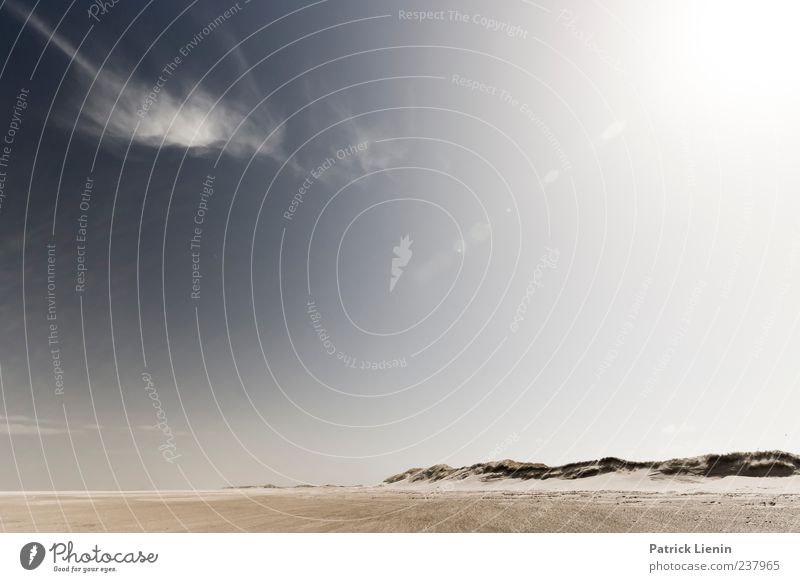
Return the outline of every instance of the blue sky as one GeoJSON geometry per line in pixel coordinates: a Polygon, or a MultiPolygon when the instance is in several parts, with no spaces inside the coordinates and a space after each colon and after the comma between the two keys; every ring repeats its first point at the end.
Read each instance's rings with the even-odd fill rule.
{"type": "Polygon", "coordinates": [[[243,483],[372,483],[413,465],[466,464],[497,457],[556,463],[613,455],[639,460],[748,449],[800,449],[796,426],[798,330],[797,137],[797,81],[787,72],[795,41],[770,12],[736,3],[723,12],[718,3],[533,3],[350,1],[133,4],[55,6],[10,0],[0,3],[0,131],[4,138],[0,216],[0,463],[0,489],[203,489],[243,483]]]}

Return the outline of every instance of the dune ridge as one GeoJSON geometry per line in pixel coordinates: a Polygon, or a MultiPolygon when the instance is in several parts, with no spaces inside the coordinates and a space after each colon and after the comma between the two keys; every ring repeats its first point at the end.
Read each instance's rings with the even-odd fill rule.
{"type": "Polygon", "coordinates": [[[742,477],[788,477],[800,474],[800,456],[781,451],[759,451],[714,454],[652,462],[630,461],[614,457],[607,457],[596,460],[571,463],[553,467],[540,463],[531,463],[506,460],[487,462],[456,468],[441,464],[425,468],[413,468],[385,479],[384,484],[411,483],[430,483],[442,481],[458,481],[470,478],[477,478],[482,481],[492,481],[504,479],[533,480],[561,479],[573,480],[613,473],[631,473],[644,470],[648,471],[650,477],[679,477],[683,476],[717,478],[737,476],[742,477]]]}

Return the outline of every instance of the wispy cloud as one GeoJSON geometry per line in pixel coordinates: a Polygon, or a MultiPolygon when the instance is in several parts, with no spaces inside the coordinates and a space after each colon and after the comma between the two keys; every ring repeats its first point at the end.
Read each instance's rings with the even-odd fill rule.
{"type": "Polygon", "coordinates": [[[222,101],[214,106],[216,99],[203,88],[197,88],[191,93],[174,78],[168,78],[169,84],[159,88],[157,97],[144,112],[144,107],[161,72],[157,70],[150,85],[134,78],[126,82],[124,74],[105,68],[101,71],[77,50],[75,46],[36,14],[28,12],[13,0],[7,0],[6,5],[13,16],[25,23],[44,40],[55,47],[76,65],[75,70],[88,82],[94,85],[82,113],[91,122],[82,128],[97,135],[104,131],[107,136],[128,140],[135,131],[134,142],[150,146],[176,146],[202,150],[223,146],[235,132],[236,136],[226,147],[226,151],[235,155],[256,152],[266,155],[276,154],[282,135],[276,135],[262,148],[261,143],[274,124],[264,117],[263,108],[259,110],[259,118],[243,114],[248,109],[222,101]]]}
{"type": "MultiPolygon", "coordinates": [[[[408,145],[401,140],[379,143],[375,143],[387,135],[401,135],[401,128],[392,126],[384,121],[379,124],[371,122],[364,118],[358,118],[353,110],[341,100],[328,100],[324,105],[329,108],[331,117],[342,122],[338,129],[346,136],[337,146],[345,150],[362,144],[364,147],[356,153],[350,153],[342,158],[337,158],[336,167],[323,175],[322,180],[334,183],[343,176],[362,175],[399,165],[408,155],[408,145]]],[[[305,99],[309,102],[316,97],[307,90],[305,99]]],[[[391,173],[387,176],[392,177],[391,173]]]]}
{"type": "Polygon", "coordinates": [[[0,435],[13,436],[46,436],[66,434],[69,432],[65,428],[61,428],[52,426],[42,426],[45,422],[36,423],[34,419],[24,416],[12,416],[6,417],[0,416],[0,435]]]}
{"type": "Polygon", "coordinates": [[[32,418],[24,415],[20,415],[4,416],[0,415],[0,422],[35,422],[32,418]]]}

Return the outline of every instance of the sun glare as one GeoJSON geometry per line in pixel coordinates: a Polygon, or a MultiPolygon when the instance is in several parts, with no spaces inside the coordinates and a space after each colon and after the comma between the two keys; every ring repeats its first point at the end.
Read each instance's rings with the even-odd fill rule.
{"type": "Polygon", "coordinates": [[[796,94],[800,88],[797,63],[798,47],[796,24],[800,15],[800,3],[780,0],[765,2],[734,0],[706,0],[690,3],[685,14],[685,40],[680,47],[673,47],[682,57],[673,62],[682,68],[686,79],[697,91],[735,101],[739,97],[785,96],[796,94]]]}

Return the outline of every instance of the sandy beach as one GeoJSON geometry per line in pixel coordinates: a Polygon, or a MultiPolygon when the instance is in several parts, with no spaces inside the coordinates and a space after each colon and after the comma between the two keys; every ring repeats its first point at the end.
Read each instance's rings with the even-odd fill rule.
{"type": "Polygon", "coordinates": [[[326,487],[274,489],[241,489],[195,492],[59,493],[0,494],[0,531],[15,532],[495,532],[800,532],[800,478],[765,479],[734,477],[721,479],[656,481],[635,475],[591,477],[578,484],[568,481],[483,483],[469,480],[450,487],[432,484],[365,487],[326,487]]]}

